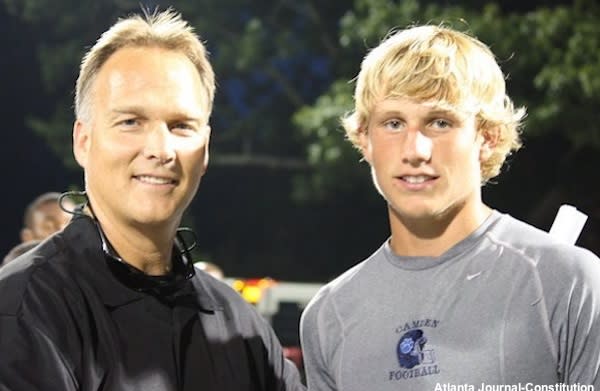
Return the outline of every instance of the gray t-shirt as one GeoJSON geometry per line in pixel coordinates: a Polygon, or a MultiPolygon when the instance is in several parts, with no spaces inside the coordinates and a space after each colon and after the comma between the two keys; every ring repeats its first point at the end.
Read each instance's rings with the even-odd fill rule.
{"type": "Polygon", "coordinates": [[[484,385],[515,385],[592,384],[600,390],[600,260],[592,253],[582,248],[558,243],[546,233],[511,217],[495,212],[472,234],[439,257],[405,257],[394,255],[387,242],[371,256],[322,288],[305,310],[301,322],[301,337],[309,389],[317,391],[337,390],[350,391],[391,390],[430,391],[446,389],[459,385],[473,385],[475,390],[484,385]]]}

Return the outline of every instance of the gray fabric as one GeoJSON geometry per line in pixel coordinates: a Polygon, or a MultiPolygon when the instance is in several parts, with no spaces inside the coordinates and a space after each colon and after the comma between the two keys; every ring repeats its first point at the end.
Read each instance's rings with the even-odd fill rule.
{"type": "Polygon", "coordinates": [[[309,390],[380,391],[390,390],[431,391],[447,385],[472,384],[476,389],[482,385],[578,383],[600,387],[600,260],[588,250],[557,243],[546,233],[513,218],[495,211],[475,232],[440,257],[401,257],[393,254],[387,242],[371,256],[322,288],[302,314],[301,337],[309,390]]]}

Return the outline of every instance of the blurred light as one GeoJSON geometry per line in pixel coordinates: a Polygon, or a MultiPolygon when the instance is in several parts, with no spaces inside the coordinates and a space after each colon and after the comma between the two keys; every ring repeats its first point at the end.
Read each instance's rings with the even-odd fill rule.
{"type": "Polygon", "coordinates": [[[247,301],[253,304],[255,304],[260,300],[262,293],[262,291],[260,287],[256,286],[245,286],[242,292],[242,297],[247,301]]]}
{"type": "Polygon", "coordinates": [[[245,279],[247,280],[238,279],[234,280],[231,285],[246,301],[252,304],[258,303],[262,297],[263,291],[269,287],[275,285],[276,283],[273,279],[269,278],[262,278],[258,279],[245,279]]]}
{"type": "Polygon", "coordinates": [[[244,281],[240,280],[234,280],[232,284],[232,288],[239,293],[241,293],[245,285],[244,281]]]}

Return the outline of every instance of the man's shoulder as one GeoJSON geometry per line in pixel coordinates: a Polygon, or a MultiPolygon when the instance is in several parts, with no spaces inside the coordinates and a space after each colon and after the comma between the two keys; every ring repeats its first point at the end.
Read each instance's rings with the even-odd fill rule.
{"type": "Polygon", "coordinates": [[[267,322],[258,312],[256,308],[242,298],[242,296],[227,284],[202,271],[197,271],[193,281],[198,299],[202,308],[207,311],[202,311],[204,332],[209,340],[226,339],[236,336],[247,340],[251,340],[257,337],[269,344],[272,339],[271,330],[267,322]]]}
{"type": "Polygon", "coordinates": [[[201,270],[197,270],[194,279],[194,283],[201,299],[207,306],[216,311],[224,312],[229,319],[232,316],[243,320],[249,318],[254,322],[259,316],[255,308],[242,298],[243,297],[225,282],[216,278],[201,270]]]}
{"type": "Polygon", "coordinates": [[[22,255],[0,269],[0,315],[16,315],[27,297],[33,295],[39,300],[44,300],[48,298],[47,292],[68,282],[68,257],[64,257],[64,249],[60,244],[61,238],[57,235],[48,239],[29,252],[22,255]]]}
{"type": "Polygon", "coordinates": [[[216,306],[221,307],[225,305],[238,305],[244,302],[243,298],[224,281],[214,277],[208,273],[201,270],[196,269],[194,279],[195,283],[201,287],[209,297],[212,303],[216,306]]]}

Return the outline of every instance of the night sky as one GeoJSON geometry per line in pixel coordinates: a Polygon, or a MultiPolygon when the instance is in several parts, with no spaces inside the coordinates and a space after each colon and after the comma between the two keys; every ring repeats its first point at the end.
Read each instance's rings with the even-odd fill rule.
{"type": "Polygon", "coordinates": [[[5,254],[15,245],[19,243],[19,232],[22,226],[23,212],[28,203],[41,193],[48,191],[62,191],[78,178],[68,178],[60,160],[56,157],[42,139],[33,133],[26,125],[25,112],[32,110],[37,113],[44,113],[43,101],[36,99],[41,88],[33,46],[28,28],[12,17],[7,16],[3,1],[0,5],[0,35],[3,51],[0,62],[0,99],[4,122],[4,137],[1,162],[4,184],[2,188],[3,212],[3,220],[0,238],[0,253],[5,254]]]}

